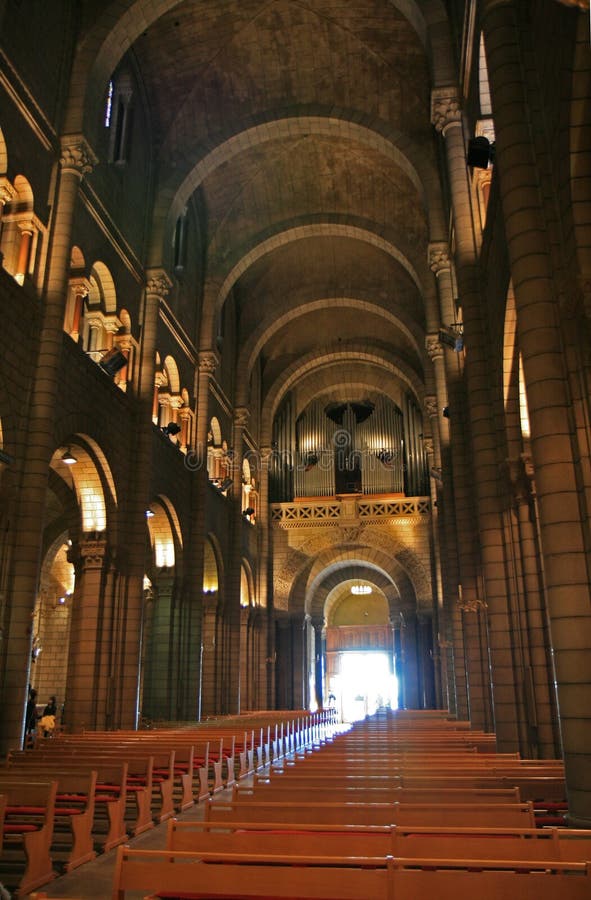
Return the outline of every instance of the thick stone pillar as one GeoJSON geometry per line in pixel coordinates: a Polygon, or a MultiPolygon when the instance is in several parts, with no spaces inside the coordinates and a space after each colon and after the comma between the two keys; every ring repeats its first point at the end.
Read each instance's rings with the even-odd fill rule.
{"type": "Polygon", "coordinates": [[[270,560],[269,486],[269,473],[273,450],[271,446],[265,445],[260,448],[259,492],[258,531],[258,567],[259,603],[265,616],[263,629],[266,637],[265,668],[260,672],[261,686],[261,703],[264,708],[270,709],[274,708],[275,688],[275,667],[272,663],[275,655],[275,634],[272,603],[272,568],[270,560]]]}
{"type": "Polygon", "coordinates": [[[148,562],[147,558],[148,538],[145,512],[150,503],[152,487],[153,451],[154,432],[151,418],[160,304],[170,290],[171,282],[164,270],[159,268],[147,270],[142,315],[142,339],[140,350],[135,436],[133,478],[130,484],[127,527],[123,551],[128,555],[128,581],[121,605],[119,626],[122,634],[116,703],[119,727],[135,727],[139,710],[139,674],[144,606],[144,577],[148,562]]]}
{"type": "Polygon", "coordinates": [[[174,592],[174,575],[171,570],[165,569],[159,572],[153,583],[153,596],[149,643],[147,650],[146,667],[144,676],[142,713],[149,719],[169,720],[176,718],[177,711],[173,699],[176,692],[174,683],[176,650],[174,643],[174,623],[175,615],[174,592]]]}
{"type": "MultiPolygon", "coordinates": [[[[491,413],[489,342],[487,338],[479,291],[478,242],[479,229],[474,225],[461,115],[456,88],[436,88],[432,95],[433,123],[444,139],[454,222],[456,271],[463,314],[467,356],[465,370],[476,503],[478,546],[472,541],[470,549],[476,560],[479,545],[484,591],[478,577],[475,585],[462,583],[464,601],[471,606],[477,601],[486,601],[488,608],[487,620],[497,745],[503,751],[520,750],[520,704],[516,688],[515,651],[513,637],[503,524],[500,500],[496,443],[491,413]]],[[[488,729],[492,727],[490,691],[483,686],[483,724],[488,729]]],[[[456,499],[456,515],[460,517],[456,499]]],[[[471,705],[471,718],[475,714],[471,705]]]]}
{"type": "Polygon", "coordinates": [[[110,629],[104,630],[103,623],[105,616],[109,619],[109,597],[105,595],[103,584],[104,580],[107,551],[105,536],[98,533],[94,535],[85,535],[76,550],[70,554],[70,561],[74,562],[76,571],[75,586],[71,608],[70,640],[69,644],[67,688],[65,700],[66,720],[69,730],[75,732],[105,727],[104,711],[107,704],[109,665],[110,629]]]}
{"type": "Polygon", "coordinates": [[[520,634],[524,649],[523,691],[524,695],[524,719],[531,756],[542,758],[556,758],[561,753],[554,669],[550,643],[548,618],[543,587],[543,576],[537,542],[537,516],[535,482],[530,458],[523,454],[520,458],[507,461],[508,477],[512,500],[509,525],[511,541],[515,556],[515,575],[520,587],[520,634]]]}
{"type": "Polygon", "coordinates": [[[581,520],[580,487],[575,455],[569,396],[559,321],[559,310],[544,209],[541,199],[545,194],[539,181],[535,149],[532,143],[530,114],[523,77],[525,66],[520,44],[520,29],[516,3],[490,0],[483,3],[482,19],[495,124],[499,183],[511,269],[531,429],[531,449],[535,474],[549,616],[556,677],[570,819],[576,827],[591,827],[591,652],[591,598],[588,557],[581,520]]]}
{"type": "Polygon", "coordinates": [[[324,680],[325,664],[324,660],[325,654],[324,620],[316,617],[312,619],[312,624],[314,635],[314,674],[315,694],[314,698],[319,708],[324,707],[325,689],[324,680]]]}
{"type": "Polygon", "coordinates": [[[201,594],[202,599],[200,605],[195,594],[193,623],[195,638],[192,642],[197,657],[201,656],[201,668],[198,680],[200,686],[197,706],[201,717],[221,712],[221,699],[223,644],[219,630],[220,599],[225,600],[225,585],[218,585],[218,591],[211,595],[203,595],[203,555],[207,529],[206,518],[208,483],[207,460],[207,437],[209,425],[209,401],[210,385],[219,363],[219,356],[212,350],[200,350],[198,357],[195,390],[195,423],[194,448],[186,452],[186,465],[193,471],[192,486],[191,545],[193,555],[192,588],[201,594]],[[202,631],[202,637],[197,638],[197,630],[202,631]]]}
{"type": "Polygon", "coordinates": [[[63,137],[54,212],[45,296],[40,299],[41,320],[40,333],[44,339],[39,343],[28,414],[28,433],[23,448],[24,455],[22,465],[27,474],[27,489],[20,497],[13,528],[14,551],[12,573],[8,598],[10,616],[5,636],[6,654],[2,702],[3,718],[0,741],[0,755],[15,746],[21,746],[31,658],[32,620],[38,583],[49,463],[55,448],[54,429],[59,370],[62,350],[63,330],[74,211],[80,182],[83,176],[91,171],[96,159],[82,135],[63,137]]]}
{"type": "Polygon", "coordinates": [[[234,412],[233,433],[233,457],[230,523],[231,533],[231,547],[226,582],[226,588],[224,600],[224,655],[223,664],[225,675],[226,693],[223,712],[228,713],[239,713],[241,706],[240,690],[241,654],[240,632],[241,628],[241,609],[240,605],[242,545],[244,523],[242,513],[242,477],[243,439],[249,416],[248,410],[244,407],[237,407],[234,412]]]}

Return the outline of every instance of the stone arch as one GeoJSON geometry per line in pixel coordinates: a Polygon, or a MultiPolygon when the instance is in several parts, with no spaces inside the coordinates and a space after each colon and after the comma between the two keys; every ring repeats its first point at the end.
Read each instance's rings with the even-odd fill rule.
{"type": "Polygon", "coordinates": [[[286,368],[281,378],[275,384],[266,397],[261,414],[261,445],[270,444],[273,417],[282,399],[298,380],[308,372],[323,366],[337,366],[344,363],[350,366],[352,357],[357,361],[371,363],[405,383],[420,401],[424,392],[423,386],[412,369],[400,362],[396,364],[385,356],[381,356],[377,350],[368,350],[365,344],[339,345],[338,349],[327,349],[323,352],[311,352],[286,368]]]}
{"type": "Polygon", "coordinates": [[[219,591],[222,578],[221,563],[222,557],[218,539],[211,533],[206,536],[204,543],[204,559],[203,592],[206,595],[217,595],[219,591]]]}
{"type": "Polygon", "coordinates": [[[164,362],[164,370],[167,376],[169,389],[172,393],[177,394],[180,392],[180,379],[178,367],[175,360],[172,356],[166,356],[164,362]]]}
{"type": "Polygon", "coordinates": [[[150,514],[146,518],[153,555],[152,563],[155,569],[172,568],[176,565],[177,544],[180,538],[180,532],[178,528],[178,519],[170,502],[164,497],[159,497],[149,505],[150,514]]]}
{"type": "Polygon", "coordinates": [[[117,312],[117,302],[115,286],[113,279],[109,270],[105,264],[96,260],[91,269],[91,273],[90,277],[91,289],[89,296],[89,305],[94,306],[100,306],[106,314],[113,314],[117,312]]]}
{"type": "Polygon", "coordinates": [[[390,310],[370,301],[354,297],[332,297],[313,300],[299,305],[294,309],[290,309],[278,316],[269,316],[261,322],[254,333],[245,344],[238,359],[236,370],[238,374],[237,383],[237,406],[246,404],[249,380],[255,361],[265,345],[281,328],[300,317],[316,310],[322,310],[328,306],[341,306],[380,316],[400,330],[416,351],[419,357],[423,358],[425,352],[415,323],[408,321],[390,310]]]}
{"type": "Polygon", "coordinates": [[[82,533],[104,532],[107,528],[107,510],[109,506],[107,499],[116,505],[116,496],[113,478],[104,454],[96,442],[86,435],[78,435],[57,449],[52,458],[50,465],[70,489],[75,492],[81,519],[80,529],[82,533]],[[76,460],[74,464],[68,465],[62,459],[69,450],[76,460]]]}
{"type": "Polygon", "coordinates": [[[385,574],[395,586],[400,599],[408,609],[430,609],[432,604],[430,577],[423,564],[414,551],[389,531],[373,527],[329,528],[321,534],[316,534],[296,548],[290,548],[279,572],[275,572],[273,592],[275,606],[286,609],[297,609],[315,616],[321,616],[323,611],[311,605],[313,593],[327,568],[336,566],[367,565],[385,574]]]}
{"type": "Polygon", "coordinates": [[[0,176],[6,175],[8,168],[8,156],[6,144],[3,132],[0,127],[0,176]]]}
{"type": "Polygon", "coordinates": [[[235,265],[226,277],[218,292],[216,300],[216,311],[221,308],[232,288],[239,278],[253,263],[289,242],[320,237],[344,237],[370,244],[395,259],[408,274],[419,291],[423,292],[421,280],[410,260],[395,246],[380,235],[359,227],[335,223],[313,223],[283,230],[258,244],[235,265]]]}
{"type": "Polygon", "coordinates": [[[240,606],[252,608],[255,604],[254,579],[252,569],[248,560],[242,557],[241,564],[240,595],[240,606]]]}
{"type": "MultiPolygon", "coordinates": [[[[138,37],[161,17],[181,3],[181,0],[118,0],[120,12],[114,23],[112,4],[103,10],[80,43],[74,63],[70,82],[71,88],[66,112],[64,133],[86,133],[92,140],[95,136],[99,123],[90,117],[101,107],[100,99],[111,76],[121,59],[138,37]]],[[[416,0],[388,0],[408,20],[424,47],[427,43],[426,26],[422,11],[416,0]]]]}

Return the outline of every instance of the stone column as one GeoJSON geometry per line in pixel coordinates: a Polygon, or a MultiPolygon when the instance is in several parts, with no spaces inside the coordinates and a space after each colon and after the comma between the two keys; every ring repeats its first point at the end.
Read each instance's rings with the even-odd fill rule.
{"type": "Polygon", "coordinates": [[[70,336],[77,344],[80,337],[80,328],[82,320],[84,300],[89,294],[91,285],[89,280],[83,277],[78,278],[69,278],[69,290],[74,294],[74,301],[72,315],[72,321],[68,323],[70,336]]]}
{"type": "Polygon", "coordinates": [[[70,556],[70,561],[75,561],[76,573],[74,594],[72,599],[70,637],[68,659],[67,691],[65,700],[67,723],[70,730],[75,732],[105,727],[104,713],[107,703],[109,666],[105,655],[110,642],[109,627],[105,632],[103,624],[109,599],[105,595],[103,586],[107,548],[105,536],[99,533],[92,535],[85,535],[76,550],[70,556]]]}
{"type": "Polygon", "coordinates": [[[176,718],[177,711],[174,702],[176,687],[173,683],[176,668],[174,662],[176,651],[174,644],[174,625],[175,615],[174,590],[174,575],[172,570],[164,569],[159,572],[153,583],[153,597],[149,645],[147,649],[146,668],[144,676],[142,714],[151,719],[163,719],[168,720],[176,718]]]}
{"type": "Polygon", "coordinates": [[[589,738],[591,725],[591,604],[586,537],[581,526],[580,485],[570,413],[570,400],[563,355],[556,287],[545,212],[541,198],[546,195],[538,177],[536,150],[532,143],[530,116],[523,74],[526,63],[519,43],[520,29],[516,3],[490,0],[483,3],[482,18],[496,131],[497,162],[501,199],[512,275],[531,430],[531,449],[535,474],[549,616],[557,686],[570,820],[575,827],[591,827],[591,748],[589,738]]]}
{"type": "Polygon", "coordinates": [[[122,601],[121,618],[122,638],[120,652],[120,670],[116,700],[117,716],[121,727],[134,727],[137,721],[139,701],[139,672],[144,594],[143,581],[148,562],[146,558],[147,530],[145,512],[150,503],[152,486],[152,458],[154,434],[151,416],[160,303],[170,291],[171,282],[163,269],[151,269],[146,272],[146,285],[143,302],[142,333],[139,364],[137,410],[134,432],[135,444],[132,449],[134,463],[130,485],[124,548],[128,561],[128,581],[126,594],[122,601]]]}
{"type": "Polygon", "coordinates": [[[22,493],[13,525],[14,549],[12,576],[9,597],[10,619],[6,634],[6,658],[3,694],[3,723],[0,741],[0,755],[15,746],[21,746],[31,657],[31,625],[38,582],[49,463],[55,448],[54,426],[63,335],[63,326],[74,212],[80,180],[91,171],[96,159],[82,135],[63,138],[51,236],[52,252],[49,257],[45,296],[40,301],[41,318],[40,329],[43,339],[39,344],[30,400],[27,437],[23,448],[24,456],[22,464],[27,474],[27,491],[22,493]]]}
{"type": "Polygon", "coordinates": [[[275,649],[275,630],[273,624],[273,609],[269,602],[269,598],[272,593],[270,586],[272,575],[270,561],[270,549],[269,492],[269,474],[273,450],[270,445],[265,445],[260,448],[259,490],[259,506],[257,519],[258,537],[258,557],[259,603],[264,610],[265,620],[264,630],[267,641],[265,656],[266,660],[265,672],[260,674],[261,682],[261,703],[268,709],[272,709],[274,705],[275,690],[274,681],[275,668],[268,661],[274,659],[275,649]]]}
{"type": "Polygon", "coordinates": [[[543,588],[543,581],[536,538],[536,523],[537,517],[535,484],[531,459],[524,454],[520,458],[507,460],[507,470],[512,502],[509,525],[511,542],[514,549],[516,573],[520,588],[520,634],[524,649],[523,671],[524,720],[531,756],[545,758],[555,758],[561,754],[554,669],[550,643],[547,612],[543,588]]]}
{"type": "Polygon", "coordinates": [[[16,271],[14,278],[21,286],[24,282],[25,278],[29,271],[30,257],[33,237],[35,229],[31,219],[24,219],[17,222],[20,233],[20,240],[16,271]]]}
{"type": "Polygon", "coordinates": [[[223,646],[220,624],[220,594],[223,601],[226,595],[225,585],[218,585],[218,591],[213,595],[203,595],[204,544],[207,532],[206,515],[208,483],[207,462],[207,437],[209,425],[209,399],[210,385],[219,362],[217,354],[211,350],[199,351],[194,391],[195,401],[195,423],[194,446],[186,453],[186,466],[192,471],[191,488],[191,533],[190,537],[191,559],[191,583],[187,585],[187,594],[191,596],[191,626],[194,633],[190,642],[195,654],[202,645],[201,661],[193,657],[194,667],[201,664],[197,681],[200,695],[197,699],[197,712],[202,716],[221,712],[223,646]]]}
{"type": "MultiPolygon", "coordinates": [[[[472,607],[476,601],[486,600],[488,607],[488,638],[494,702],[494,717],[498,749],[505,751],[520,750],[520,704],[515,685],[518,677],[514,664],[515,657],[512,636],[510,601],[506,576],[507,568],[499,485],[496,443],[491,412],[492,407],[489,373],[491,369],[490,343],[487,339],[481,308],[476,229],[473,221],[471,198],[460,110],[456,88],[435,89],[432,96],[433,124],[444,137],[454,220],[456,272],[463,311],[465,339],[468,351],[465,369],[470,429],[479,544],[484,584],[482,591],[479,579],[475,586],[462,582],[464,600],[472,607]]],[[[489,731],[492,727],[490,712],[490,692],[483,683],[484,725],[489,731]]],[[[472,544],[475,559],[477,548],[472,544]]]]}
{"type": "Polygon", "coordinates": [[[315,617],[311,620],[314,633],[314,664],[315,698],[319,709],[324,706],[325,691],[324,678],[324,672],[325,668],[324,663],[325,646],[324,633],[324,619],[315,617]]]}
{"type": "Polygon", "coordinates": [[[230,500],[231,546],[226,583],[226,591],[224,601],[224,670],[226,674],[227,695],[225,699],[224,713],[239,713],[241,705],[240,692],[240,628],[241,624],[240,607],[242,544],[244,523],[241,509],[242,491],[242,473],[243,439],[250,412],[244,407],[237,407],[234,412],[233,431],[233,453],[232,476],[233,481],[230,500]]]}
{"type": "Polygon", "coordinates": [[[202,626],[201,686],[200,699],[200,711],[201,717],[207,717],[219,712],[219,681],[217,677],[217,665],[218,655],[217,648],[218,626],[218,593],[204,595],[202,626]]]}

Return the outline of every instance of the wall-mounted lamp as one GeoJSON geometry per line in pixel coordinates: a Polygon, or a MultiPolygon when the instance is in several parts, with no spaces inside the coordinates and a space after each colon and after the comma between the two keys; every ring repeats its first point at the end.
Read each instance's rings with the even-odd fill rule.
{"type": "Polygon", "coordinates": [[[478,136],[468,141],[468,147],[466,159],[468,167],[474,168],[487,169],[490,163],[493,163],[495,158],[495,144],[490,142],[485,136],[478,136]]]}
{"type": "Polygon", "coordinates": [[[450,410],[448,406],[444,406],[442,410],[442,416],[445,418],[449,419],[450,417],[450,410]]]}
{"type": "Polygon", "coordinates": [[[108,375],[113,376],[128,364],[128,360],[120,349],[115,347],[107,351],[99,362],[99,365],[108,375]]]}
{"type": "Polygon", "coordinates": [[[181,430],[181,428],[176,422],[171,422],[161,428],[164,435],[171,436],[177,435],[181,430]]]}
{"type": "Polygon", "coordinates": [[[147,510],[146,508],[145,514],[146,518],[151,518],[155,516],[155,515],[154,511],[150,508],[148,508],[147,510]]]}
{"type": "Polygon", "coordinates": [[[70,447],[68,447],[61,457],[62,462],[67,465],[75,465],[78,461],[72,452],[70,447]]]}

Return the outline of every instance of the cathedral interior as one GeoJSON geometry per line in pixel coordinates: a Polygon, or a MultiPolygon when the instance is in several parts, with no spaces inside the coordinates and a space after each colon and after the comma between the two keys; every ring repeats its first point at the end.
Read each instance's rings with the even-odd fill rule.
{"type": "Polygon", "coordinates": [[[193,722],[255,710],[335,710],[347,722],[377,709],[445,710],[496,736],[496,749],[534,759],[564,759],[571,824],[591,828],[591,68],[589,2],[571,0],[26,0],[0,0],[0,345],[0,755],[23,745],[28,691],[57,699],[61,729],[70,732],[139,728],[153,722],[193,722]]]}

